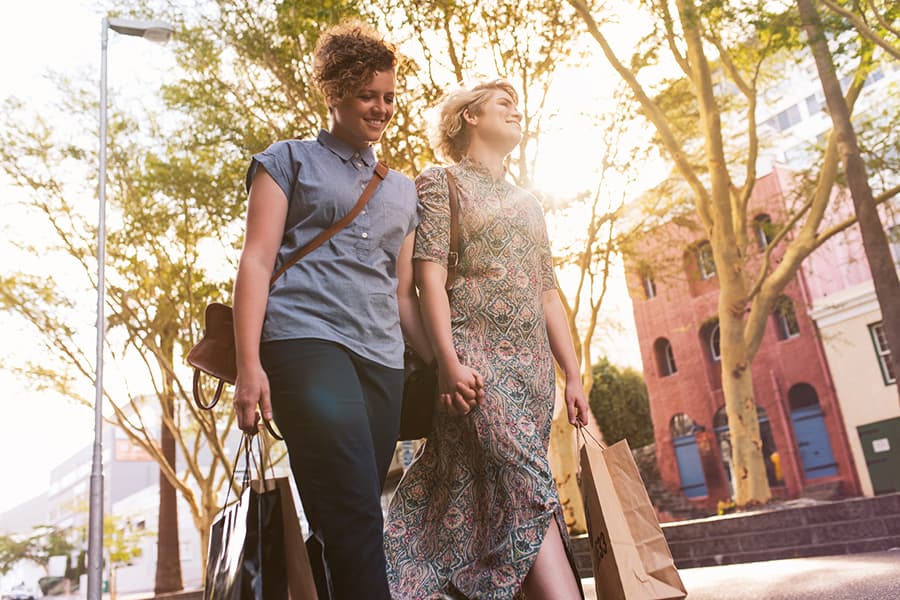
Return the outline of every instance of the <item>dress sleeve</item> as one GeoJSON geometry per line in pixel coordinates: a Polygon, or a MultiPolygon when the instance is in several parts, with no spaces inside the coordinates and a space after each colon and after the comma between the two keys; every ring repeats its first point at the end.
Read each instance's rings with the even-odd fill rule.
{"type": "Polygon", "coordinates": [[[443,169],[432,167],[421,173],[416,180],[416,188],[420,204],[419,221],[416,231],[413,259],[424,260],[438,263],[446,266],[449,251],[450,235],[450,224],[449,201],[446,174],[443,169]]]}
{"type": "Polygon", "coordinates": [[[285,141],[278,141],[264,151],[253,156],[246,175],[245,185],[248,192],[259,166],[263,167],[284,192],[286,198],[291,201],[292,185],[297,167],[291,148],[285,141]]]}

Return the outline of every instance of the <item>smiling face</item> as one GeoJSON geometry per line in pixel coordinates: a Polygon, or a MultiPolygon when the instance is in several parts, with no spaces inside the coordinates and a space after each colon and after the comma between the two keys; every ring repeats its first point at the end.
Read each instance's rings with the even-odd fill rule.
{"type": "Polygon", "coordinates": [[[518,145],[522,137],[522,113],[518,110],[515,100],[507,91],[500,89],[494,89],[487,100],[474,115],[467,113],[466,118],[470,132],[470,139],[477,137],[485,142],[502,150],[506,154],[518,145]]]}
{"type": "Polygon", "coordinates": [[[355,93],[335,104],[331,107],[332,121],[331,134],[359,150],[379,140],[394,113],[395,81],[395,73],[392,69],[387,71],[376,71],[371,80],[355,93]]]}

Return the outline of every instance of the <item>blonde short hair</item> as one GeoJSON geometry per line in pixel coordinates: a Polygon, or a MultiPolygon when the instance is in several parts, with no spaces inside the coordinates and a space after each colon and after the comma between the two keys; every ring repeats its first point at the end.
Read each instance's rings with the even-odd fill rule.
{"type": "Polygon", "coordinates": [[[481,114],[482,108],[494,91],[499,90],[508,93],[517,104],[518,94],[510,83],[504,80],[494,80],[476,85],[470,89],[462,88],[450,92],[441,103],[438,122],[432,137],[432,145],[439,154],[455,162],[459,162],[463,157],[469,146],[469,137],[464,114],[467,110],[472,114],[477,115],[481,114]]]}
{"type": "Polygon", "coordinates": [[[396,67],[398,63],[398,52],[394,45],[384,40],[371,28],[360,21],[350,20],[331,27],[321,34],[314,49],[314,60],[313,81],[324,96],[329,107],[334,105],[353,95],[372,80],[374,73],[388,71],[396,67]]]}

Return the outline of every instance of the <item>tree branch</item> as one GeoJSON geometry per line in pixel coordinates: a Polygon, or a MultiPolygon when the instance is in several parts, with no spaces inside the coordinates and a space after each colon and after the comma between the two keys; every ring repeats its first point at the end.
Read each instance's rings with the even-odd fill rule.
{"type": "MultiPolygon", "coordinates": [[[[889,54],[895,59],[900,60],[900,49],[896,48],[885,40],[876,32],[870,28],[866,22],[853,12],[842,7],[831,0],[821,0],[822,3],[832,11],[848,20],[862,36],[877,45],[889,54]]],[[[876,15],[879,15],[876,9],[876,15]]],[[[879,21],[881,21],[880,14],[879,21]]]]}

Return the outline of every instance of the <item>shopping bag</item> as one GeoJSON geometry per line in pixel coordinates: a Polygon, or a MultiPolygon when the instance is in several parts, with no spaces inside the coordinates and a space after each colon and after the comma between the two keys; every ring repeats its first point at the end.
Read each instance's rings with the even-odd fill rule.
{"type": "Polygon", "coordinates": [[[242,492],[237,502],[225,508],[213,524],[210,537],[205,596],[208,600],[288,600],[288,592],[281,494],[277,489],[261,493],[249,487],[242,492]]]}
{"type": "MultiPolygon", "coordinates": [[[[318,596],[296,504],[290,479],[286,477],[279,477],[265,480],[265,489],[278,491],[280,498],[284,549],[283,558],[287,574],[287,582],[289,595],[291,600],[318,600],[318,596]]],[[[250,487],[260,492],[263,487],[259,480],[254,480],[250,487]]]]}
{"type": "Polygon", "coordinates": [[[678,572],[626,439],[604,448],[598,441],[589,442],[585,439],[580,452],[580,470],[579,481],[584,503],[590,542],[594,577],[598,600],[664,600],[685,598],[687,594],[678,572]]]}
{"type": "Polygon", "coordinates": [[[244,455],[244,468],[240,492],[236,502],[229,504],[230,484],[226,495],[225,506],[213,523],[210,531],[204,592],[205,600],[315,600],[315,595],[303,595],[301,586],[292,597],[289,591],[288,574],[288,556],[297,561],[296,544],[303,544],[292,494],[288,481],[280,483],[274,477],[266,479],[265,456],[257,436],[258,460],[251,448],[254,436],[244,434],[235,458],[231,481],[235,481],[240,455],[244,455]],[[251,483],[251,455],[256,466],[260,479],[251,483]],[[298,541],[288,541],[293,534],[298,541]]]}

